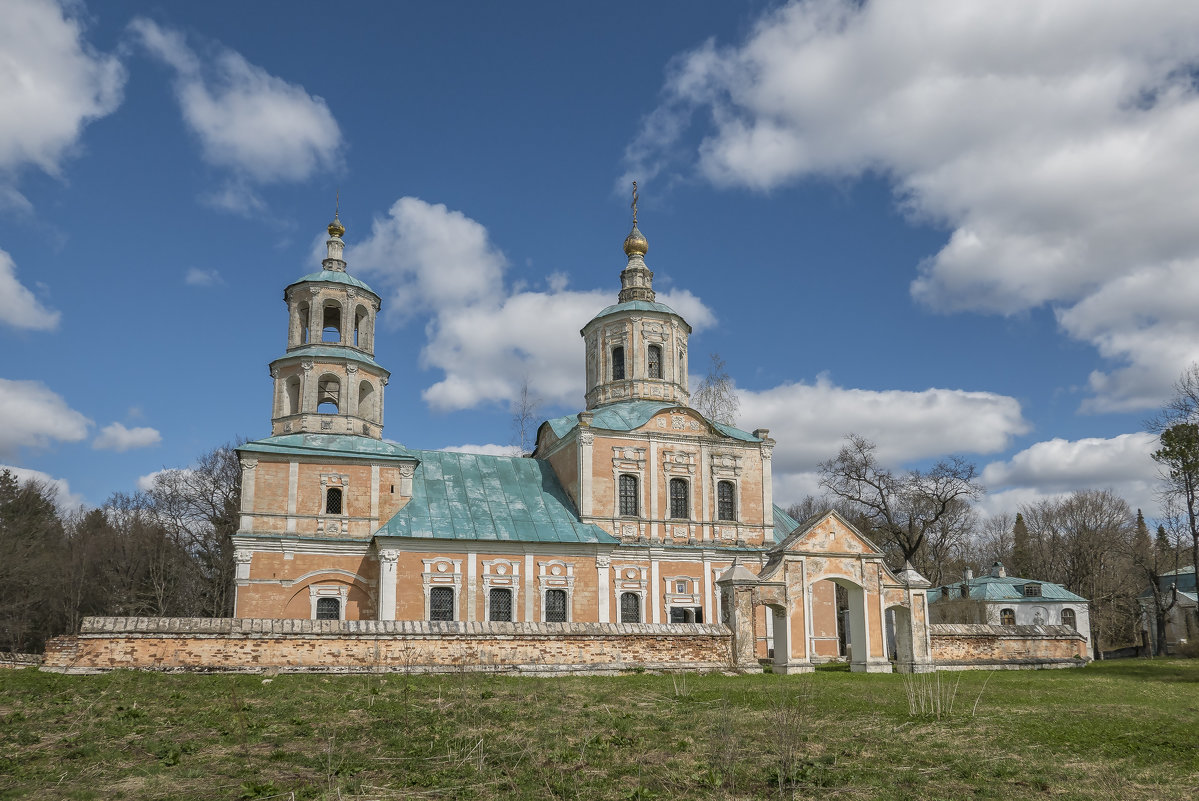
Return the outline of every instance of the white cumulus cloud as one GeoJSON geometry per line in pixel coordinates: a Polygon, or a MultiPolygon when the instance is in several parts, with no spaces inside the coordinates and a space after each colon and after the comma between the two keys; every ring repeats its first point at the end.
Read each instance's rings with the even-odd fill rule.
{"type": "Polygon", "coordinates": [[[210,269],[206,270],[197,268],[190,268],[185,275],[185,283],[190,286],[203,287],[209,287],[224,284],[224,280],[218,271],[214,269],[210,269]]]}
{"type": "MultiPolygon", "coordinates": [[[[1013,438],[1030,430],[1017,400],[997,393],[933,388],[921,391],[855,389],[837,386],[825,376],[812,383],[790,383],[762,391],[737,390],[740,398],[740,419],[747,428],[768,428],[777,444],[774,457],[774,470],[784,475],[812,473],[820,462],[835,457],[849,432],[861,435],[876,443],[881,461],[894,466],[950,454],[990,454],[1007,448],[1013,438]]],[[[813,483],[810,478],[785,479],[807,486],[813,483]]]]}
{"type": "Polygon", "coordinates": [[[13,458],[19,449],[25,447],[47,447],[52,441],[75,442],[86,439],[91,420],[70,407],[63,398],[38,381],[0,379],[0,446],[0,458],[13,458]]]}
{"type": "Polygon", "coordinates": [[[0,321],[15,328],[30,330],[52,330],[58,327],[61,315],[59,311],[46,308],[17,278],[15,263],[7,251],[0,250],[0,321]]]}
{"type": "Polygon", "coordinates": [[[1012,512],[1021,504],[1089,489],[1111,489],[1135,508],[1142,508],[1150,517],[1157,512],[1158,469],[1150,454],[1159,447],[1158,438],[1144,431],[1107,438],[1085,438],[1073,441],[1059,438],[1038,442],[1017,453],[1008,460],[990,463],[983,469],[982,480],[992,492],[981,503],[983,510],[1012,512]]]}
{"type": "Polygon", "coordinates": [[[115,57],[98,53],[83,39],[84,25],[74,12],[79,6],[75,3],[58,4],[49,0],[6,0],[0,32],[0,122],[0,176],[29,163],[51,174],[59,174],[62,160],[75,149],[85,125],[114,111],[121,102],[126,71],[115,57]]]}
{"type": "MultiPolygon", "coordinates": [[[[422,365],[443,371],[444,377],[423,391],[426,402],[440,410],[466,409],[490,402],[510,402],[518,396],[523,380],[528,379],[532,393],[546,403],[580,404],[583,397],[583,343],[578,331],[596,312],[616,301],[620,264],[613,264],[608,288],[585,290],[569,289],[559,274],[549,276],[544,290],[511,288],[503,279],[509,261],[489,237],[486,227],[459,211],[412,197],[400,198],[385,217],[375,219],[368,238],[346,248],[351,270],[376,282],[385,296],[385,315],[393,322],[428,315],[427,341],[421,353],[422,365]]],[[[714,322],[713,313],[689,291],[659,293],[658,300],[676,309],[696,330],[714,322]]]]}
{"type": "Polygon", "coordinates": [[[507,456],[518,457],[522,455],[519,446],[488,443],[479,445],[471,444],[444,447],[439,449],[446,452],[500,456],[507,456]]]}
{"type": "MultiPolygon", "coordinates": [[[[262,183],[303,180],[319,170],[337,165],[343,141],[339,126],[324,99],[253,64],[233,50],[221,49],[205,60],[188,45],[183,34],[140,16],[129,27],[149,53],[176,71],[175,90],[186,123],[199,140],[205,160],[216,166],[228,169],[236,176],[262,183]]],[[[217,206],[228,196],[229,188],[213,197],[217,206]]]]}
{"type": "Polygon", "coordinates": [[[128,428],[119,422],[115,422],[102,428],[92,443],[93,448],[99,450],[112,450],[120,452],[157,445],[161,442],[161,435],[156,429],[149,427],[140,427],[128,428]]]}
{"type": "Polygon", "coordinates": [[[1131,410],[1159,403],[1182,368],[1199,357],[1199,324],[1191,311],[1199,302],[1199,228],[1194,225],[1199,202],[1199,93],[1194,75],[1199,58],[1199,5],[1166,0],[1120,3],[1019,0],[982,6],[956,0],[807,0],[766,13],[743,41],[723,47],[711,40],[675,59],[659,105],[626,151],[630,170],[644,176],[688,162],[713,184],[766,190],[813,176],[883,175],[893,183],[898,201],[911,216],[951,228],[945,247],[925,261],[911,287],[914,297],[935,310],[1012,313],[1050,303],[1067,335],[1094,345],[1112,366],[1091,376],[1088,411],[1131,410]]]}
{"type": "Polygon", "coordinates": [[[0,472],[8,471],[22,484],[31,481],[40,483],[51,489],[55,495],[55,504],[61,512],[71,512],[86,504],[82,495],[72,492],[67,479],[54,477],[47,473],[33,469],[10,465],[0,464],[0,472]]]}

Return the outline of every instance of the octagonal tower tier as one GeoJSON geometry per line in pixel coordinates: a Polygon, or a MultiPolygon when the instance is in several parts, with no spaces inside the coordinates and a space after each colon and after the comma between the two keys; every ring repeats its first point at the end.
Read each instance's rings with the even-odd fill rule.
{"type": "Polygon", "coordinates": [[[692,328],[674,309],[656,302],[652,284],[653,272],[645,265],[644,256],[648,251],[648,242],[638,228],[634,206],[633,228],[623,244],[628,261],[621,273],[622,288],[617,303],[600,311],[580,332],[585,341],[586,361],[586,408],[590,409],[610,403],[632,400],[650,400],[688,404],[690,397],[688,388],[687,357],[688,338],[692,328]]]}
{"type": "Polygon", "coordinates": [[[283,295],[289,311],[288,347],[285,355],[269,364],[275,387],[271,434],[316,433],[365,436],[381,440],[383,424],[383,396],[390,374],[373,359],[376,318],[381,307],[380,297],[363,282],[347,274],[343,256],[345,228],[337,217],[328,227],[327,254],[320,272],[309,274],[288,286],[283,295]]]}

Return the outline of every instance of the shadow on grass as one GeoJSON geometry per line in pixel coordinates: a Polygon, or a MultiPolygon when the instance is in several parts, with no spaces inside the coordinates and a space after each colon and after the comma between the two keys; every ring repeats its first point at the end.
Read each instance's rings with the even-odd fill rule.
{"type": "Polygon", "coordinates": [[[1145,658],[1144,657],[1091,663],[1090,668],[1114,677],[1123,677],[1164,682],[1178,682],[1199,683],[1199,660],[1167,658],[1145,658]]]}

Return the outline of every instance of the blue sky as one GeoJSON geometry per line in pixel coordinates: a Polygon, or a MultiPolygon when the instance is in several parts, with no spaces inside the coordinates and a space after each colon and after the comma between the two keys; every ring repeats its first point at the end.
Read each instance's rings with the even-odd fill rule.
{"type": "Polygon", "coordinates": [[[582,401],[582,325],[616,295],[629,221],[628,181],[641,182],[640,219],[658,292],[693,323],[692,369],[719,351],[741,392],[741,427],[769,427],[776,438],[775,499],[786,504],[816,489],[814,469],[850,430],[871,437],[894,466],[962,453],[983,468],[989,513],[1074,488],[1109,487],[1153,510],[1152,440],[1142,425],[1199,350],[1199,227],[1199,99],[1192,79],[1199,50],[1199,9],[1184,3],[1013,2],[981,9],[949,1],[537,4],[95,3],[7,0],[0,51],[0,271],[0,463],[58,482],[64,500],[94,504],[235,437],[268,435],[271,388],[266,366],[285,346],[283,286],[316,267],[338,189],[350,268],[385,298],[376,358],[391,370],[384,435],[418,448],[510,446],[510,403],[526,377],[548,416],[578,411],[582,401]]]}

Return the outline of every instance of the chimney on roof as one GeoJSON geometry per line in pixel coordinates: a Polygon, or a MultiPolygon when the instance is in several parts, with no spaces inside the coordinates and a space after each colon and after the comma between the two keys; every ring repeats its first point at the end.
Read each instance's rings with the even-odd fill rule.
{"type": "Polygon", "coordinates": [[[998,578],[1006,577],[1006,571],[1001,561],[996,561],[992,567],[990,573],[991,577],[998,578]]]}
{"type": "Polygon", "coordinates": [[[968,582],[972,581],[974,577],[973,571],[971,567],[966,567],[964,573],[964,581],[968,582]]]}

